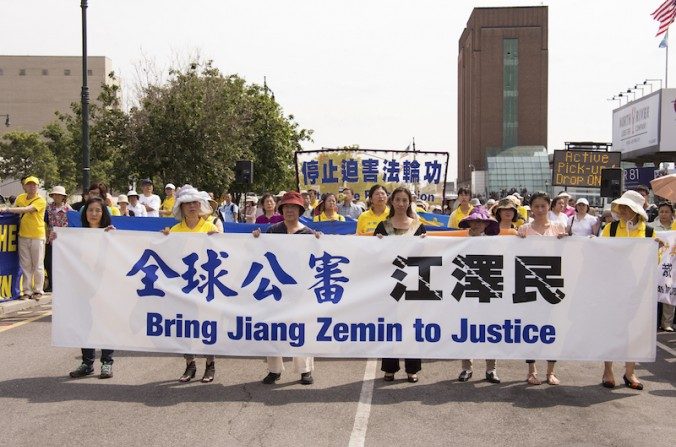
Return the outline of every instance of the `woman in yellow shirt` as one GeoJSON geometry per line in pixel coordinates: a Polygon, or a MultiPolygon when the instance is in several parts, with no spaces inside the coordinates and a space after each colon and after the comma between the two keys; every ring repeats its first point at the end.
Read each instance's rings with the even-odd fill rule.
{"type": "Polygon", "coordinates": [[[387,205],[388,193],[384,186],[376,184],[369,191],[370,208],[359,216],[357,223],[356,232],[357,235],[364,235],[373,233],[378,224],[387,218],[390,210],[387,205]]]}
{"type": "Polygon", "coordinates": [[[313,218],[313,222],[339,221],[344,222],[345,220],[344,216],[343,216],[338,213],[336,196],[332,193],[327,193],[324,197],[323,201],[319,205],[322,210],[321,213],[313,218]]]}
{"type": "MultiPolygon", "coordinates": [[[[173,210],[173,215],[180,222],[170,228],[163,229],[164,234],[185,232],[214,234],[219,232],[217,227],[202,216],[209,216],[212,210],[209,204],[209,194],[203,191],[199,191],[190,185],[185,185],[176,192],[176,199],[173,210]]],[[[183,354],[186,361],[186,368],[183,374],[179,379],[180,382],[189,382],[196,374],[195,354],[183,354]]],[[[206,363],[205,372],[201,382],[208,383],[213,381],[215,373],[215,355],[206,355],[206,363]]]]}
{"type": "MultiPolygon", "coordinates": [[[[611,204],[611,212],[620,219],[619,221],[613,222],[605,226],[601,235],[603,237],[654,237],[654,230],[646,225],[648,218],[643,206],[645,200],[641,194],[636,191],[627,191],[618,199],[614,200],[611,204]]],[[[643,390],[643,385],[638,379],[635,374],[635,362],[625,362],[625,373],[623,377],[624,382],[627,387],[637,390],[643,390]]],[[[607,388],[615,388],[615,381],[612,366],[613,362],[605,362],[602,380],[602,385],[607,388]]]]}

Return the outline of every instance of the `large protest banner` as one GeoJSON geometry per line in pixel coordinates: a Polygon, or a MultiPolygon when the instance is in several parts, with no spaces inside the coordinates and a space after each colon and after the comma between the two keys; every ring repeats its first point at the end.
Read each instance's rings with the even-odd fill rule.
{"type": "Polygon", "coordinates": [[[10,214],[4,214],[0,216],[0,300],[9,299],[18,297],[20,292],[19,288],[21,279],[21,270],[19,265],[18,246],[18,230],[19,216],[10,214]]]}
{"type": "Polygon", "coordinates": [[[507,237],[441,238],[330,236],[288,235],[176,234],[62,228],[54,245],[53,345],[68,347],[90,347],[183,353],[238,355],[310,355],[332,357],[389,357],[614,360],[654,361],[655,345],[657,243],[647,239],[527,238],[507,237]]]}
{"type": "Polygon", "coordinates": [[[676,305],[676,271],[673,267],[676,260],[676,231],[658,232],[658,237],[662,240],[664,244],[659,250],[659,261],[657,285],[658,301],[664,303],[672,305],[676,305]]]}
{"type": "Polygon", "coordinates": [[[617,152],[578,150],[555,150],[553,159],[552,182],[552,186],[570,186],[581,187],[600,188],[601,184],[601,170],[605,168],[619,168],[621,160],[621,153],[617,152]]]}
{"type": "Polygon", "coordinates": [[[330,192],[336,194],[345,186],[353,189],[357,200],[365,201],[371,186],[381,184],[391,191],[397,186],[406,185],[421,199],[431,204],[441,206],[444,198],[449,156],[448,152],[379,150],[373,149],[324,149],[313,151],[299,151],[295,152],[296,170],[299,189],[314,189],[324,193],[330,192]]]}

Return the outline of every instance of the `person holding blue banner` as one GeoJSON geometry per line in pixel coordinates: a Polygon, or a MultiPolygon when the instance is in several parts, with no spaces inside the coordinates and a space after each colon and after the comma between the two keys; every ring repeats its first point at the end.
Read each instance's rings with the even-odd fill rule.
{"type": "MultiPolygon", "coordinates": [[[[464,229],[469,228],[468,237],[486,236],[494,236],[499,234],[501,230],[498,221],[489,215],[488,211],[481,206],[475,206],[467,217],[460,221],[459,227],[464,229]]],[[[496,370],[496,359],[486,359],[486,369],[485,378],[488,382],[496,384],[501,382],[496,370]]],[[[462,370],[458,377],[458,381],[465,382],[469,380],[473,374],[473,359],[462,359],[462,370]]]]}
{"type": "Polygon", "coordinates": [[[3,212],[20,215],[18,248],[19,252],[19,260],[22,272],[21,292],[20,299],[32,298],[38,300],[44,293],[43,287],[45,278],[44,267],[46,236],[46,228],[44,219],[47,202],[38,193],[39,178],[30,175],[23,180],[23,185],[26,192],[18,196],[15,202],[15,207],[4,208],[3,212]]]}
{"type": "MultiPolygon", "coordinates": [[[[419,236],[424,237],[426,232],[425,228],[421,223],[412,209],[412,194],[406,187],[398,187],[393,192],[388,201],[389,206],[388,217],[383,221],[378,223],[373,234],[381,239],[384,236],[419,236]]],[[[396,372],[400,370],[400,363],[398,358],[382,358],[381,371],[384,371],[384,381],[393,381],[396,372]]],[[[421,359],[405,358],[405,370],[407,374],[409,382],[414,383],[418,382],[418,377],[417,373],[421,370],[421,359]]]]}
{"type": "MultiPolygon", "coordinates": [[[[210,235],[215,234],[219,232],[218,228],[211,222],[204,217],[211,216],[213,210],[209,204],[210,196],[205,191],[199,191],[190,185],[185,185],[177,191],[173,212],[174,217],[180,222],[169,229],[162,230],[164,234],[185,232],[192,233],[206,233],[210,235]]],[[[195,377],[196,373],[195,355],[191,354],[183,354],[187,365],[184,373],[180,376],[179,381],[184,383],[189,381],[195,377]]],[[[205,355],[206,360],[205,371],[201,381],[208,384],[214,380],[215,372],[215,355],[205,355]]]]}
{"type": "Polygon", "coordinates": [[[388,193],[384,186],[377,184],[370,188],[369,195],[370,208],[359,216],[357,223],[356,232],[357,235],[366,235],[372,233],[378,225],[381,222],[388,218],[391,209],[387,206],[388,200],[388,193]]]}
{"type": "MultiPolygon", "coordinates": [[[[648,216],[644,207],[646,201],[644,197],[639,191],[627,191],[618,199],[614,200],[611,204],[611,212],[620,219],[605,226],[601,234],[602,237],[612,237],[655,238],[654,228],[647,226],[648,216]]],[[[626,387],[637,390],[643,390],[643,385],[638,379],[635,374],[635,362],[625,362],[625,372],[623,379],[626,387]]],[[[614,362],[604,362],[604,370],[602,380],[602,386],[613,389],[615,386],[615,381],[612,367],[614,362]]]]}
{"type": "MultiPolygon", "coordinates": [[[[322,233],[313,231],[302,224],[299,219],[301,215],[305,212],[304,201],[300,193],[291,191],[284,194],[280,200],[278,206],[278,211],[283,217],[283,221],[272,225],[267,229],[266,233],[273,234],[314,234],[318,239],[322,233]]],[[[300,356],[298,357],[293,357],[293,363],[294,371],[301,374],[300,384],[309,385],[313,383],[312,371],[314,370],[314,357],[300,356]]],[[[273,384],[280,379],[281,375],[284,370],[283,357],[275,356],[267,356],[268,373],[262,382],[265,384],[273,384]]],[[[260,236],[261,231],[258,228],[251,233],[256,239],[260,236]]]]}
{"type": "MultiPolygon", "coordinates": [[[[111,217],[104,200],[101,196],[91,195],[81,210],[81,224],[83,228],[101,228],[105,231],[115,230],[115,227],[111,225],[111,217]]],[[[95,358],[95,348],[81,348],[82,358],[82,364],[68,374],[72,378],[81,378],[93,374],[95,358]]],[[[113,355],[114,351],[110,349],[101,349],[101,372],[99,376],[100,379],[107,379],[113,377],[113,355]]],[[[50,242],[55,242],[57,234],[53,231],[50,235],[50,242]]]]}
{"type": "MultiPolygon", "coordinates": [[[[560,239],[567,236],[566,222],[560,221],[550,221],[548,216],[550,212],[550,207],[552,201],[547,193],[543,192],[536,192],[531,197],[530,204],[533,221],[525,224],[520,227],[518,231],[518,235],[523,238],[530,236],[543,236],[556,237],[560,239]]],[[[540,385],[541,381],[537,377],[537,371],[534,360],[527,360],[528,368],[527,383],[531,385],[540,385]]],[[[550,385],[557,385],[561,383],[555,374],[555,360],[548,360],[547,365],[546,382],[550,385]]],[[[558,197],[553,200],[558,200],[562,201],[563,197],[558,197]]],[[[561,201],[558,206],[563,206],[561,201]]],[[[561,212],[564,217],[566,215],[561,212]]]]}
{"type": "Polygon", "coordinates": [[[315,215],[312,222],[321,222],[338,221],[343,222],[345,221],[345,217],[339,214],[337,208],[337,200],[335,194],[331,193],[328,193],[323,196],[323,200],[320,202],[319,207],[320,211],[319,215],[315,215]]]}

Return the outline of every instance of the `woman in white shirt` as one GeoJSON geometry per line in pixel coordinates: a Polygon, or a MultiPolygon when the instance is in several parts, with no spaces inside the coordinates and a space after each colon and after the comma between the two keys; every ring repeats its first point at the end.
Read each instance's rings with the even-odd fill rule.
{"type": "Polygon", "coordinates": [[[550,210],[547,217],[550,222],[557,222],[561,224],[566,228],[568,224],[568,217],[564,212],[567,202],[567,196],[558,196],[551,200],[550,210]]]}
{"type": "Polygon", "coordinates": [[[579,198],[576,203],[575,206],[576,213],[568,219],[567,226],[568,234],[574,236],[584,236],[597,235],[598,233],[600,223],[597,218],[588,214],[589,206],[587,199],[583,198],[579,198]]]}

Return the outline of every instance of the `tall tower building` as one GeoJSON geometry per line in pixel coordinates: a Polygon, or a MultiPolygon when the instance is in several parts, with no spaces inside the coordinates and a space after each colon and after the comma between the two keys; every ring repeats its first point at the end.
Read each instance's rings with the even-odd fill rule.
{"type": "Polygon", "coordinates": [[[459,41],[458,69],[458,184],[469,184],[472,170],[486,171],[486,152],[493,153],[516,146],[547,146],[548,58],[548,8],[544,6],[534,7],[474,8],[459,41]]]}

